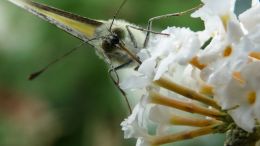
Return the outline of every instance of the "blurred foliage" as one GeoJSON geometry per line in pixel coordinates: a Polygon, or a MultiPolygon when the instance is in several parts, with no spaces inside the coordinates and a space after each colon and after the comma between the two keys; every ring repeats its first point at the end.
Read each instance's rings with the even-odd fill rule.
{"type": "MultiPolygon", "coordinates": [[[[64,32],[36,17],[4,0],[1,0],[0,6],[0,86],[9,90],[10,94],[14,94],[14,100],[23,101],[24,96],[14,93],[18,92],[23,93],[31,97],[23,102],[31,103],[30,99],[46,104],[46,111],[55,119],[52,126],[40,127],[51,133],[56,134],[47,145],[52,146],[118,146],[135,145],[135,140],[124,140],[120,127],[120,123],[128,114],[125,102],[109,78],[106,64],[96,56],[94,51],[91,47],[85,46],[79,50],[51,68],[44,74],[34,81],[28,81],[27,78],[29,74],[45,65],[68,50],[80,44],[80,41],[64,32]],[[55,129],[51,127],[57,125],[55,129]]],[[[148,19],[154,16],[186,10],[199,4],[199,0],[164,0],[163,2],[159,0],[129,0],[120,13],[119,17],[128,21],[144,27],[147,23],[148,19]]],[[[84,16],[92,18],[106,20],[111,18],[120,4],[121,0],[79,0],[75,1],[67,0],[41,0],[40,2],[68,11],[84,16]]],[[[0,144],[4,146],[22,146],[18,138],[21,131],[28,130],[25,128],[15,128],[17,123],[9,121],[5,113],[0,120],[0,144]],[[7,135],[12,144],[4,141],[7,135]],[[13,130],[16,129],[17,135],[13,130]]],[[[169,26],[181,26],[190,27],[194,30],[199,30],[203,29],[202,22],[198,19],[193,19],[186,15],[154,22],[154,26],[155,30],[160,30],[169,26]]],[[[190,140],[179,145],[185,145],[194,144],[202,146],[206,145],[217,146],[222,144],[223,136],[213,136],[213,139],[207,143],[208,138],[204,137],[194,142],[190,140]]],[[[41,136],[47,139],[49,134],[44,132],[41,136]]],[[[19,105],[15,102],[10,102],[13,108],[19,105]]],[[[25,143],[24,145],[31,146],[36,146],[32,144],[25,143]]],[[[7,96],[5,95],[0,92],[0,96],[7,96]]],[[[29,127],[33,128],[29,123],[29,127]]]]}

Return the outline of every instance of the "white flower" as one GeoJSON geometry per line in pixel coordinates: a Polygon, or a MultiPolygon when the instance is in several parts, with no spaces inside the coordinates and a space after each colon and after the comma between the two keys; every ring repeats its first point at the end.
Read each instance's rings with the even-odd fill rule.
{"type": "Polygon", "coordinates": [[[234,122],[237,126],[251,133],[260,121],[260,81],[260,7],[259,2],[252,4],[252,7],[237,17],[234,13],[235,0],[202,0],[204,6],[192,14],[193,17],[199,17],[204,21],[205,27],[204,31],[194,32],[187,28],[170,27],[161,32],[170,34],[170,36],[155,35],[150,41],[148,47],[140,51],[138,55],[142,63],[139,68],[137,74],[133,75],[121,83],[122,89],[141,89],[145,91],[141,95],[143,98],[137,105],[132,115],[122,124],[127,138],[132,137],[137,138],[137,146],[148,146],[152,144],[164,144],[172,141],[176,141],[175,137],[180,137],[185,135],[172,134],[171,127],[175,124],[182,124],[188,126],[208,128],[209,132],[216,132],[215,124],[222,126],[228,125],[234,122]],[[191,120],[190,113],[195,113],[201,115],[199,119],[195,116],[195,120],[191,120]],[[209,39],[212,41],[201,50],[202,45],[209,39]],[[230,121],[221,117],[229,115],[233,120],[230,121]],[[156,129],[154,133],[149,132],[150,126],[156,129]]]}
{"type": "Polygon", "coordinates": [[[233,110],[229,112],[235,121],[237,125],[248,131],[252,132],[252,130],[255,126],[255,120],[259,121],[260,117],[259,111],[260,107],[260,76],[259,72],[260,68],[260,62],[258,61],[256,62],[252,62],[248,64],[241,68],[241,73],[240,71],[241,79],[242,80],[240,80],[233,78],[229,81],[221,93],[222,95],[218,95],[224,97],[222,102],[224,102],[228,109],[229,108],[239,106],[233,110]]]}
{"type": "Polygon", "coordinates": [[[217,34],[225,34],[225,30],[227,26],[229,20],[231,20],[235,19],[236,16],[235,15],[233,12],[234,8],[235,0],[210,0],[202,0],[202,1],[204,4],[204,6],[192,14],[192,17],[196,17],[195,18],[199,17],[204,21],[205,29],[206,30],[201,31],[199,34],[201,41],[204,42],[210,38],[211,37],[217,34]]]}
{"type": "Polygon", "coordinates": [[[137,138],[143,141],[145,140],[149,140],[149,136],[148,132],[147,121],[145,121],[145,114],[147,113],[147,109],[149,111],[148,107],[146,107],[145,102],[143,97],[142,102],[138,103],[135,107],[132,114],[126,119],[121,123],[122,129],[124,132],[125,139],[126,138],[137,138]]]}
{"type": "Polygon", "coordinates": [[[252,0],[252,7],[253,7],[260,4],[260,1],[258,0],[252,0]]]}
{"type": "MultiPolygon", "coordinates": [[[[253,74],[253,72],[253,70],[247,71],[252,73],[252,74],[247,74],[248,77],[243,77],[243,79],[240,78],[245,69],[249,70],[250,62],[258,60],[257,56],[251,55],[260,51],[259,35],[260,31],[257,29],[260,24],[258,20],[258,13],[259,9],[258,6],[255,6],[241,14],[239,18],[243,20],[231,19],[227,22],[226,33],[217,33],[213,38],[210,44],[203,51],[198,54],[198,60],[207,66],[201,71],[201,76],[204,81],[208,84],[212,85],[214,89],[214,97],[218,102],[221,105],[222,109],[229,109],[237,106],[239,107],[229,111],[230,114],[233,118],[236,124],[245,130],[252,132],[252,130],[255,126],[255,120],[259,118],[253,112],[260,107],[257,106],[249,105],[246,99],[246,94],[252,91],[245,89],[247,85],[242,86],[239,82],[245,78],[256,80],[257,74],[253,74]],[[252,61],[252,57],[254,58],[252,61]]],[[[255,67],[257,68],[257,64],[255,67]]],[[[257,99],[257,95],[255,98],[257,99]]],[[[253,92],[256,93],[257,91],[253,92]]]]}
{"type": "MultiPolygon", "coordinates": [[[[169,37],[157,35],[151,42],[151,43],[147,49],[146,47],[146,51],[148,51],[150,55],[149,58],[145,59],[144,60],[139,70],[139,72],[146,74],[147,76],[151,76],[151,73],[155,73],[154,77],[154,81],[160,78],[162,74],[163,74],[169,70],[170,66],[174,67],[174,62],[181,65],[186,65],[191,59],[199,50],[200,46],[200,42],[197,35],[189,29],[185,28],[179,28],[171,27],[173,28],[168,28],[161,33],[166,33],[171,35],[169,37]],[[151,62],[154,66],[156,62],[156,67],[153,71],[145,69],[150,67],[151,62]]],[[[143,56],[140,57],[143,58],[143,56]]]]}
{"type": "Polygon", "coordinates": [[[165,29],[163,32],[171,35],[168,37],[158,35],[152,40],[150,45],[139,53],[140,58],[144,62],[140,66],[138,70],[139,75],[134,75],[123,81],[119,86],[123,89],[128,89],[145,88],[145,86],[150,85],[152,81],[157,80],[165,73],[167,72],[171,74],[171,76],[176,76],[176,70],[179,70],[178,75],[183,73],[188,63],[200,49],[200,42],[197,35],[189,29],[185,28],[179,28],[174,27],[165,29]]]}
{"type": "Polygon", "coordinates": [[[240,16],[239,14],[239,18],[243,26],[246,30],[248,33],[253,31],[254,29],[260,25],[260,6],[259,4],[255,6],[242,13],[240,16]]]}
{"type": "Polygon", "coordinates": [[[211,10],[218,18],[222,18],[222,24],[227,24],[220,29],[215,28],[213,38],[209,45],[204,50],[197,54],[199,62],[207,66],[201,70],[201,78],[209,85],[213,86],[214,92],[214,98],[216,99],[223,109],[231,109],[237,106],[238,107],[228,112],[230,114],[237,125],[247,131],[251,132],[255,126],[255,120],[259,119],[259,118],[255,111],[260,110],[257,102],[259,98],[257,94],[257,88],[252,89],[251,83],[246,80],[257,81],[258,76],[254,71],[252,67],[254,63],[254,68],[259,68],[260,64],[254,62],[258,62],[257,52],[260,52],[259,29],[260,19],[260,9],[259,5],[255,5],[240,15],[238,20],[234,17],[229,17],[234,15],[232,11],[226,11],[232,9],[232,6],[218,9],[224,11],[221,13],[212,7],[216,7],[209,0],[202,9],[194,13],[197,16],[199,11],[200,17],[204,18],[206,26],[213,28],[213,26],[207,25],[212,23],[215,21],[219,23],[219,20],[208,17],[205,20],[205,15],[209,15],[201,12],[207,8],[211,10]],[[228,14],[228,19],[223,19],[223,14],[228,14]],[[254,101],[254,104],[250,104],[250,102],[254,101]],[[242,81],[246,83],[241,84],[242,81]]]}

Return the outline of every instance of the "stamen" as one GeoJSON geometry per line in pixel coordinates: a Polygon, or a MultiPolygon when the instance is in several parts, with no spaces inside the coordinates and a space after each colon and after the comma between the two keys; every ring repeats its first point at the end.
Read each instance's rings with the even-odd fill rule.
{"type": "Polygon", "coordinates": [[[191,113],[195,113],[206,116],[212,117],[221,120],[226,114],[214,109],[211,109],[195,104],[194,103],[180,100],[178,100],[171,98],[168,97],[160,94],[153,91],[151,91],[150,94],[150,98],[152,103],[158,104],[166,106],[175,108],[181,110],[191,113]]]}
{"type": "Polygon", "coordinates": [[[203,84],[200,89],[199,93],[204,94],[209,96],[213,96],[214,94],[213,90],[214,90],[213,86],[212,86],[208,84],[203,84]]]}
{"type": "Polygon", "coordinates": [[[206,135],[212,133],[213,133],[223,124],[218,124],[220,125],[213,125],[197,129],[189,131],[186,131],[169,135],[163,136],[154,137],[151,141],[151,144],[154,145],[160,145],[175,142],[183,140],[190,139],[201,136],[206,135]]]}
{"type": "Polygon", "coordinates": [[[224,51],[223,53],[223,57],[227,57],[231,55],[232,53],[232,47],[231,46],[227,46],[224,51]]]}
{"type": "Polygon", "coordinates": [[[197,56],[196,56],[194,57],[193,57],[191,61],[189,63],[194,66],[201,70],[207,66],[205,64],[201,64],[199,61],[197,56]]]}
{"type": "Polygon", "coordinates": [[[191,99],[199,101],[205,104],[213,107],[217,109],[221,109],[219,105],[212,99],[191,89],[177,84],[172,81],[168,78],[164,77],[159,78],[161,79],[155,81],[155,83],[159,85],[160,86],[177,93],[191,99]]]}
{"type": "Polygon", "coordinates": [[[171,118],[170,119],[170,123],[174,125],[190,126],[197,127],[203,127],[211,125],[221,124],[223,122],[213,119],[201,119],[190,117],[185,117],[177,115],[175,115],[171,118]]]}
{"type": "Polygon", "coordinates": [[[253,104],[255,103],[256,99],[256,92],[254,91],[252,91],[248,93],[247,96],[248,103],[252,105],[253,104]]]}

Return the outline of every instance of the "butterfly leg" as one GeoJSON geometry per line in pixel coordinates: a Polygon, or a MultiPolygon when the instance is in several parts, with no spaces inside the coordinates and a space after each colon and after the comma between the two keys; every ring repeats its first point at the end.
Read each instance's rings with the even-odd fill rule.
{"type": "Polygon", "coordinates": [[[126,27],[127,31],[129,34],[131,40],[135,48],[139,47],[137,45],[137,44],[136,40],[133,35],[133,34],[129,28],[130,27],[132,26],[129,25],[124,26],[126,27]]]}
{"type": "Polygon", "coordinates": [[[154,17],[150,18],[148,21],[147,30],[148,30],[150,31],[147,31],[145,39],[143,46],[145,48],[147,45],[148,44],[151,31],[150,30],[152,30],[152,25],[153,21],[162,19],[167,18],[174,16],[180,16],[185,14],[188,13],[192,12],[198,9],[203,5],[201,4],[197,6],[188,10],[181,12],[167,14],[154,17]]]}
{"type": "Polygon", "coordinates": [[[127,97],[125,92],[121,89],[119,85],[119,80],[120,82],[119,77],[117,71],[129,65],[134,61],[130,60],[116,67],[111,67],[108,72],[109,72],[110,77],[113,82],[122,94],[124,97],[130,112],[131,115],[132,112],[131,106],[130,104],[127,97]]]}
{"type": "Polygon", "coordinates": [[[136,39],[135,39],[133,34],[131,30],[130,29],[130,28],[146,32],[150,31],[148,32],[155,34],[164,35],[168,36],[169,34],[158,32],[146,29],[143,28],[130,25],[127,25],[125,26],[129,34],[130,38],[133,43],[134,47],[137,48],[138,47],[137,44],[136,39]]]}

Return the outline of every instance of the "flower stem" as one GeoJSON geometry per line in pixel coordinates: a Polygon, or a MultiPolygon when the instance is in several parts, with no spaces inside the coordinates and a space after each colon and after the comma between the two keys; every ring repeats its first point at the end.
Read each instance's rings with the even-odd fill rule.
{"type": "Polygon", "coordinates": [[[208,126],[201,128],[189,131],[186,131],[169,135],[164,136],[160,136],[156,137],[156,136],[151,140],[151,144],[154,145],[160,145],[170,143],[187,139],[191,139],[197,137],[205,135],[212,133],[213,133],[223,124],[217,124],[219,125],[214,125],[208,126]]]}
{"type": "Polygon", "coordinates": [[[214,109],[210,109],[193,103],[191,102],[184,101],[178,100],[165,96],[153,91],[151,91],[150,94],[150,98],[152,102],[153,103],[162,105],[175,108],[181,110],[191,113],[195,113],[211,117],[218,119],[222,119],[226,114],[214,109]]]}
{"type": "Polygon", "coordinates": [[[220,124],[223,122],[213,119],[200,119],[192,117],[185,117],[177,115],[174,115],[174,117],[173,115],[171,119],[170,117],[170,123],[174,125],[190,126],[197,127],[203,127],[213,125],[220,124]]]}
{"type": "Polygon", "coordinates": [[[193,90],[189,88],[182,86],[178,84],[177,84],[169,79],[170,78],[165,77],[161,77],[160,79],[155,81],[156,84],[162,87],[177,93],[191,99],[196,100],[205,104],[213,107],[217,109],[221,109],[219,105],[216,102],[216,101],[208,97],[193,90]]]}

